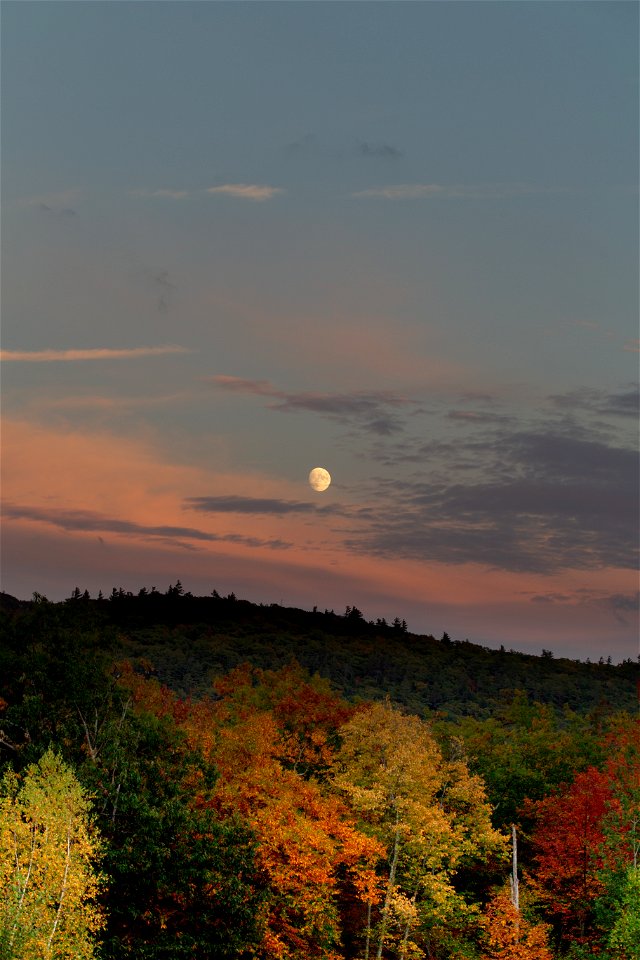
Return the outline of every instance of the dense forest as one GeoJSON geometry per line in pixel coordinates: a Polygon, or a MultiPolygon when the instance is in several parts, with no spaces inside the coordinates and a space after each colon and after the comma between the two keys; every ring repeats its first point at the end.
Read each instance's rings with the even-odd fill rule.
{"type": "Polygon", "coordinates": [[[355,606],[341,613],[252,604],[232,596],[192,597],[178,583],[162,593],[153,589],[94,598],[76,588],[67,601],[53,604],[37,593],[29,603],[0,596],[0,960],[166,960],[222,958],[269,960],[547,960],[600,957],[604,960],[640,960],[640,664],[583,663],[557,658],[547,649],[538,657],[410,632],[404,620],[368,622],[355,606]]]}

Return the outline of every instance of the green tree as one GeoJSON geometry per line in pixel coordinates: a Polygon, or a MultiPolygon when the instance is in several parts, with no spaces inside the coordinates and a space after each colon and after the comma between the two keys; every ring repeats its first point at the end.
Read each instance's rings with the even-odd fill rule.
{"type": "Polygon", "coordinates": [[[177,729],[171,717],[151,715],[134,697],[130,708],[117,714],[114,710],[100,726],[100,735],[81,772],[96,794],[99,819],[106,843],[104,869],[111,881],[108,918],[102,952],[103,960],[177,960],[184,957],[238,957],[258,941],[257,919],[262,895],[256,884],[253,832],[236,817],[222,823],[211,803],[217,775],[215,770],[177,729]]]}
{"type": "Polygon", "coordinates": [[[31,764],[21,778],[7,770],[0,784],[0,957],[4,960],[88,960],[94,957],[95,935],[103,926],[104,918],[97,901],[102,881],[96,866],[102,847],[90,811],[90,802],[72,770],[49,748],[37,764],[31,764]]]}
{"type": "Polygon", "coordinates": [[[517,690],[509,704],[502,707],[496,715],[485,719],[466,717],[455,724],[445,723],[440,725],[445,734],[455,731],[463,740],[472,762],[472,769],[482,777],[494,810],[494,823],[501,828],[522,820],[524,800],[541,800],[561,784],[571,781],[577,772],[600,760],[602,753],[587,720],[567,709],[560,713],[547,704],[531,702],[523,691],[517,690]]]}
{"type": "Polygon", "coordinates": [[[631,866],[627,871],[624,885],[621,894],[619,905],[619,912],[608,939],[608,946],[620,960],[640,960],[640,870],[631,866]]]}

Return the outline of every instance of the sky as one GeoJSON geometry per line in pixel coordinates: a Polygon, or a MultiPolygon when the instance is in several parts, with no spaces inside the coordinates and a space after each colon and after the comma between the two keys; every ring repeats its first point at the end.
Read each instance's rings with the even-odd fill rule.
{"type": "Polygon", "coordinates": [[[2,2],[2,589],[25,600],[36,591],[58,601],[74,590],[165,588],[179,579],[193,594],[232,593],[255,602],[334,610],[356,605],[367,619],[405,618],[411,631],[528,652],[617,661],[638,655],[638,4],[630,2],[54,2],[2,2]],[[333,481],[324,493],[311,490],[307,474],[316,465],[328,469],[333,481]]]}

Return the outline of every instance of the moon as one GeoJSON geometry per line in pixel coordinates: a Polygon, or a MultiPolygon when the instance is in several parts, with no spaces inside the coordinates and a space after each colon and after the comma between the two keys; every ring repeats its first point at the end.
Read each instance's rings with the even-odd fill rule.
{"type": "Polygon", "coordinates": [[[318,492],[323,492],[328,488],[331,482],[331,476],[325,468],[321,467],[315,467],[310,471],[308,480],[312,489],[318,492]]]}

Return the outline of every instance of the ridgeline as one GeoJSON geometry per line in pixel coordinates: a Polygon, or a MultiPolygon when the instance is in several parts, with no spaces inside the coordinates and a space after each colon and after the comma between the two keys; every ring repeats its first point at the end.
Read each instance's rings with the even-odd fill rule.
{"type": "Polygon", "coordinates": [[[601,660],[593,663],[554,657],[549,650],[538,656],[503,649],[495,650],[469,642],[411,633],[403,620],[368,622],[356,607],[348,607],[342,616],[332,611],[306,610],[273,604],[257,604],[236,598],[234,594],[199,597],[184,592],[179,582],[164,593],[143,589],[137,594],[114,588],[109,598],[92,599],[77,588],[68,600],[51,605],[36,593],[33,601],[20,601],[6,594],[0,595],[2,630],[15,628],[34,606],[46,602],[64,621],[118,657],[146,663],[160,681],[181,697],[198,697],[211,692],[211,681],[246,661],[261,669],[279,669],[294,660],[309,671],[325,677],[348,700],[378,700],[387,697],[416,715],[435,711],[447,718],[492,716],[513,700],[515,691],[521,691],[528,700],[585,715],[637,710],[640,663],[628,660],[616,665],[601,660]]]}

